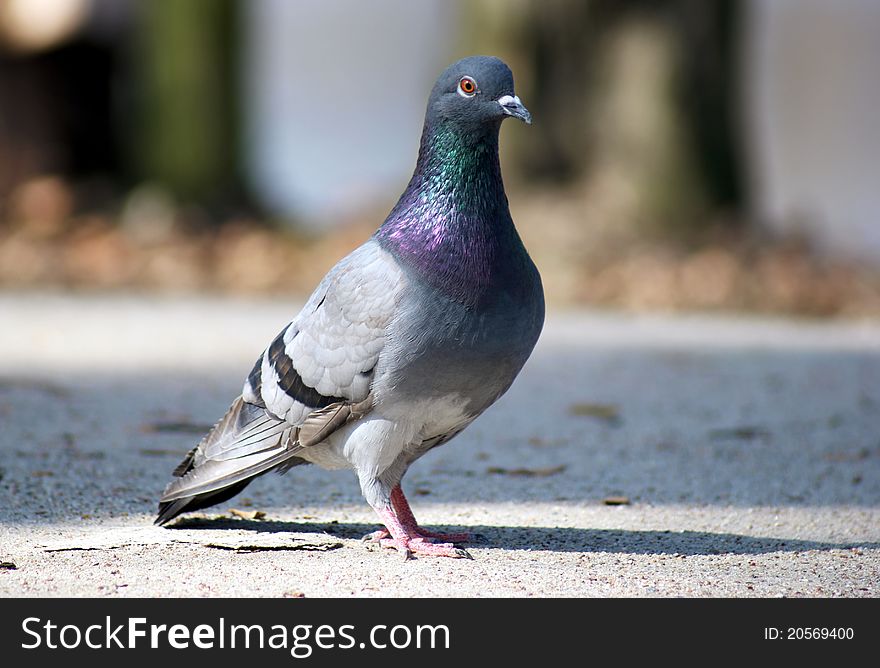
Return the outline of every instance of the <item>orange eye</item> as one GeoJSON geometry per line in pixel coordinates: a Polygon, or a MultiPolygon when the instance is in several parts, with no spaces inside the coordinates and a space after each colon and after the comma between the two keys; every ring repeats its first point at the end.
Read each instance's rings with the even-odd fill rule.
{"type": "Polygon", "coordinates": [[[472,78],[465,76],[460,79],[458,86],[458,93],[466,97],[472,97],[477,91],[477,87],[476,83],[472,78]]]}

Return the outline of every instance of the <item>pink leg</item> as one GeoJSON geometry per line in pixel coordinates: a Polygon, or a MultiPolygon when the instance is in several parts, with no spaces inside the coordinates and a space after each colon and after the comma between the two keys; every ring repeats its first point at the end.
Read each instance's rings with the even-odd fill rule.
{"type": "Polygon", "coordinates": [[[403,523],[412,526],[419,535],[424,538],[430,538],[445,542],[466,542],[472,539],[470,533],[461,533],[447,534],[428,531],[419,527],[412,511],[400,485],[399,485],[392,490],[391,501],[397,515],[403,523]]]}
{"type": "Polygon", "coordinates": [[[415,531],[417,527],[401,522],[392,506],[375,509],[391,537],[374,536],[381,546],[395,548],[405,555],[408,560],[412,554],[420,554],[434,556],[443,556],[457,558],[471,558],[467,551],[457,548],[451,543],[433,543],[430,538],[423,537],[415,531]]]}
{"type": "MultiPolygon", "coordinates": [[[[402,526],[411,533],[421,538],[453,543],[470,541],[473,537],[467,533],[446,534],[429,531],[418,526],[417,522],[400,485],[398,485],[392,490],[391,497],[392,509],[402,526]]],[[[388,538],[392,536],[386,528],[364,536],[364,540],[376,541],[388,538]]]]}

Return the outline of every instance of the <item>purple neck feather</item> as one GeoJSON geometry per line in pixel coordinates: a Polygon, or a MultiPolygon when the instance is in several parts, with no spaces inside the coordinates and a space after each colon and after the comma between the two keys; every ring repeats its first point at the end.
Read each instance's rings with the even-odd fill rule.
{"type": "Polygon", "coordinates": [[[394,254],[402,264],[454,299],[466,303],[480,301],[501,278],[503,263],[514,261],[522,246],[511,219],[502,181],[498,156],[498,134],[500,123],[489,125],[483,135],[459,133],[452,125],[427,122],[424,129],[416,168],[409,185],[375,236],[381,245],[394,254]]]}

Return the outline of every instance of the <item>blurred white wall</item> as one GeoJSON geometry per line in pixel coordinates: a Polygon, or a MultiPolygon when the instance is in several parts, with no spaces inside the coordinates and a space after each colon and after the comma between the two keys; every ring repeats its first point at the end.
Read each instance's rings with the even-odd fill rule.
{"type": "Polygon", "coordinates": [[[338,0],[253,0],[244,4],[246,41],[244,53],[245,147],[250,181],[262,200],[281,215],[294,215],[315,226],[329,223],[366,204],[395,199],[402,191],[414,166],[428,92],[457,44],[454,26],[457,4],[446,0],[422,0],[418,2],[338,0]]]}
{"type": "Polygon", "coordinates": [[[806,230],[828,249],[854,258],[880,260],[880,45],[880,2],[873,0],[751,0],[746,27],[745,99],[755,211],[763,220],[780,231],[806,230]]]}

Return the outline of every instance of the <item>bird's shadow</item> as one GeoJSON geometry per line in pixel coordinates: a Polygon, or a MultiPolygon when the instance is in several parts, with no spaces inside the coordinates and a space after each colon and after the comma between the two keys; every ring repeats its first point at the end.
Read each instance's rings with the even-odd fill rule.
{"type": "MultiPolygon", "coordinates": [[[[507,550],[544,550],[557,552],[651,554],[690,556],[711,555],[741,555],[780,552],[799,552],[880,548],[880,542],[829,542],[685,530],[680,531],[604,529],[589,529],[562,527],[465,526],[431,527],[431,529],[453,533],[470,533],[476,539],[464,546],[483,547],[507,550]]],[[[323,533],[342,539],[358,539],[378,529],[377,524],[343,523],[335,522],[323,523],[221,518],[185,518],[170,526],[169,529],[234,529],[260,532],[323,533]]]]}

